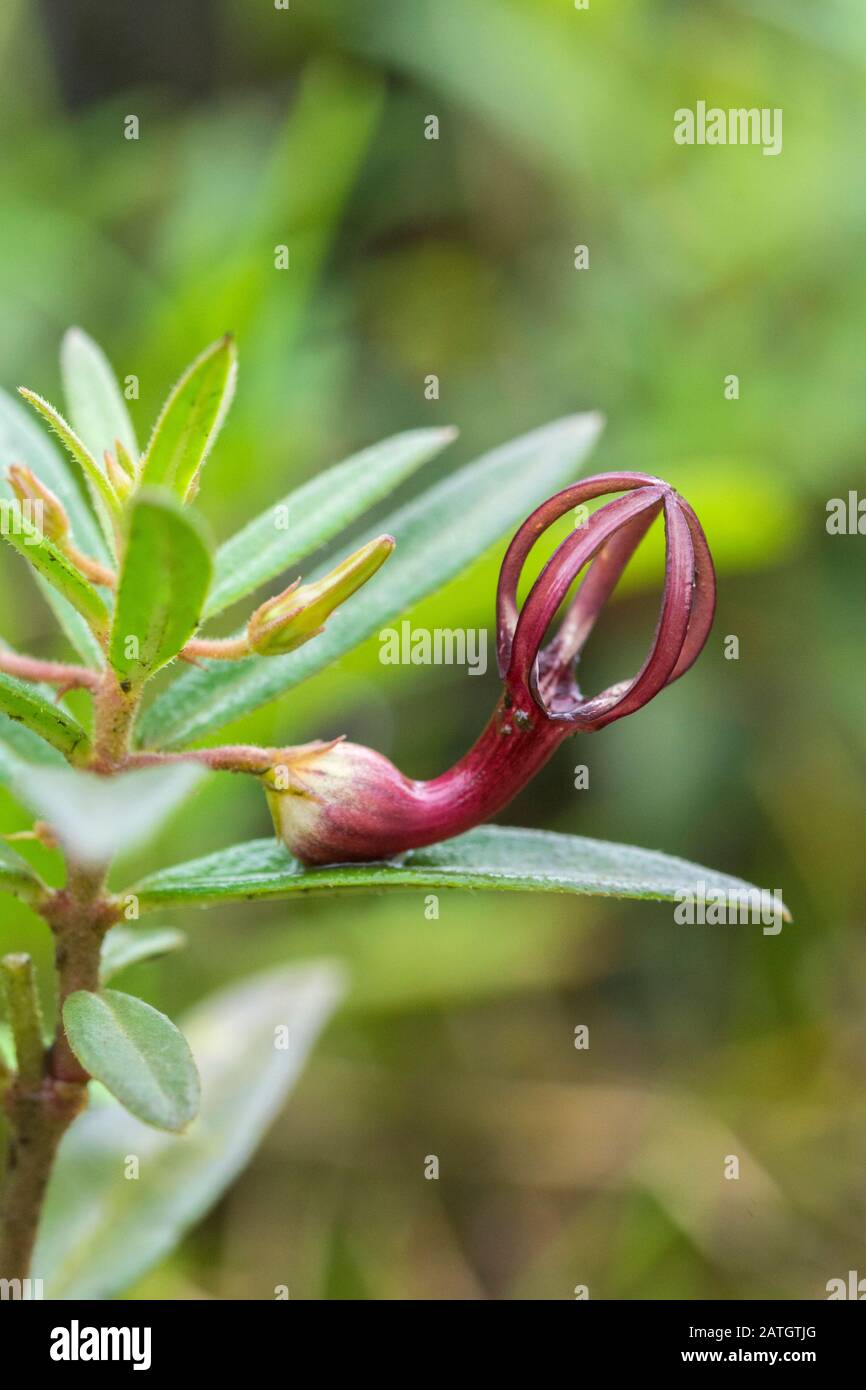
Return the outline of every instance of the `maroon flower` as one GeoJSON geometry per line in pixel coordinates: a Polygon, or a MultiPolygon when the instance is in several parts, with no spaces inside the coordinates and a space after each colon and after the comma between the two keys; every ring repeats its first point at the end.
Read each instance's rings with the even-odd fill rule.
{"type": "Polygon", "coordinates": [[[613,472],[576,483],[547,500],[522,524],[507,550],[500,573],[497,598],[497,654],[504,690],[488,724],[470,751],[447,772],[428,782],[408,780],[387,758],[367,748],[343,741],[287,749],[265,778],[277,834],[304,863],[315,864],[382,859],[461,833],[500,811],[523,788],[569,734],[595,731],[639,709],[692,666],[703,647],[712,623],[715,601],[715,574],[704,533],[692,508],[668,484],[649,475],[613,472]],[[636,675],[593,696],[583,696],[573,670],[598,616],[634,552],[656,518],[663,513],[666,539],[665,577],[659,619],[649,654],[636,675]],[[611,493],[626,494],[601,506],[557,547],[518,611],[516,593],[523,567],[538,538],[562,515],[587,501],[611,493]],[[542,646],[545,635],[577,576],[587,570],[553,640],[542,646]]]}

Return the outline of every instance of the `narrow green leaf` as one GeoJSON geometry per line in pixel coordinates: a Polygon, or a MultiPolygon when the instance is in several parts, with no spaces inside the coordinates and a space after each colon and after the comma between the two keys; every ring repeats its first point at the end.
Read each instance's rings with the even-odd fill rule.
{"type": "Polygon", "coordinates": [[[101,951],[100,980],[103,985],[117,974],[131,965],[167,954],[183,946],[187,940],[184,932],[170,928],[155,928],[151,929],[133,928],[119,925],[110,929],[104,937],[101,951]]]}
{"type": "Polygon", "coordinates": [[[0,671],[0,712],[30,728],[72,761],[84,761],[89,753],[89,740],[86,732],[74,718],[61,709],[52,701],[46,700],[36,688],[0,671]]]}
{"type": "Polygon", "coordinates": [[[220,547],[216,555],[214,581],[204,616],[211,617],[333,539],[347,526],[443,449],[457,436],[453,428],[428,428],[404,432],[364,450],[306,482],[254,520],[220,547]]]}
{"type": "Polygon", "coordinates": [[[32,1268],[45,1277],[47,1298],[102,1299],[116,1295],[168,1253],[185,1232],[206,1214],[248,1161],[301,1072],[309,1052],[342,995],[342,978],[331,964],[315,962],[250,978],[208,999],[182,1021],[201,1072],[201,1112],[182,1141],[143,1126],[113,1103],[93,1104],[66,1135],[49,1188],[32,1268]],[[130,1152],[140,1156],[140,1176],[134,1183],[124,1180],[123,1160],[130,1152]],[[274,1047],[275,1029],[288,1028],[289,1048],[274,1047]]]}
{"type": "Polygon", "coordinates": [[[114,531],[113,518],[119,510],[119,501],[109,480],[89,451],[62,415],[45,399],[27,388],[21,387],[18,393],[48,422],[71,456],[81,466],[109,553],[114,554],[114,531]]]}
{"type": "Polygon", "coordinates": [[[101,460],[105,450],[113,450],[118,439],[133,459],[138,459],[138,446],[126,403],[108,359],[97,343],[80,328],[74,327],[68,330],[63,339],[60,357],[64,391],[71,421],[80,438],[96,460],[101,460]]]}
{"type": "MultiPolygon", "coordinates": [[[[594,445],[603,423],[598,415],[588,414],[565,418],[493,450],[378,523],[376,530],[394,535],[398,547],[385,568],[331,619],[324,634],[296,651],[284,656],[221,663],[211,662],[182,676],[154,702],[142,721],[138,738],[143,746],[173,746],[189,742],[270,701],[328,665],[466,567],[518,523],[547,496],[573,478],[594,445]]],[[[309,578],[315,580],[328,569],[324,565],[309,578]]],[[[495,595],[490,594],[490,614],[493,621],[495,595]]]]}
{"type": "Polygon", "coordinates": [[[25,901],[31,902],[39,900],[46,891],[45,885],[29,864],[2,841],[0,841],[0,891],[25,901]]]}
{"type": "Polygon", "coordinates": [[[61,754],[26,726],[0,713],[0,783],[14,792],[18,777],[26,780],[25,773],[26,766],[55,768],[65,772],[67,766],[61,754]]]}
{"type": "MultiPolygon", "coordinates": [[[[93,516],[68,467],[66,460],[36,423],[21,401],[0,390],[0,497],[13,497],[6,478],[6,470],[11,463],[24,463],[58,496],[70,518],[74,540],[83,551],[104,562],[108,560],[109,555],[93,516]]],[[[101,649],[79,613],[41,577],[37,576],[38,585],[70,641],[80,657],[93,666],[102,665],[101,649]]]]}
{"type": "Polygon", "coordinates": [[[17,502],[4,503],[4,524],[2,531],[4,539],[29,561],[36,571],[95,629],[102,631],[107,628],[109,617],[108,610],[98,591],[65,554],[29,520],[17,502]]]}
{"type": "Polygon", "coordinates": [[[0,773],[18,800],[40,818],[49,822],[66,851],[85,867],[96,867],[108,862],[117,855],[141,846],[182,802],[202,777],[202,769],[181,763],[122,772],[110,778],[37,759],[29,749],[23,747],[18,755],[13,744],[0,751],[0,773]]]}
{"type": "Polygon", "coordinates": [[[5,478],[6,469],[13,463],[25,464],[58,496],[70,518],[74,538],[80,548],[100,560],[107,560],[107,554],[94,519],[65,459],[19,399],[0,389],[0,486],[4,495],[12,496],[5,478]]]}
{"type": "Polygon", "coordinates": [[[257,898],[283,898],[291,895],[413,888],[479,888],[510,891],[541,891],[610,897],[673,900],[702,881],[708,890],[743,891],[751,887],[743,881],[656,851],[565,834],[486,825],[441,844],[407,853],[399,862],[334,866],[308,870],[291,857],[285,847],[271,839],[251,841],[151,875],[134,888],[142,910],[180,903],[201,906],[257,898]]]}
{"type": "Polygon", "coordinates": [[[189,500],[198,476],[220,429],[234,394],[237,371],[237,355],[234,340],[228,335],[209,347],[192,363],[171,392],[158,418],[143,461],[142,476],[144,483],[168,486],[183,500],[189,500]]]}
{"type": "Polygon", "coordinates": [[[167,1017],[140,999],[114,990],[103,990],[98,994],[82,990],[69,995],[63,1006],[63,1023],[70,1046],[81,1065],[110,1091],[132,1115],[160,1129],[176,1132],[184,1130],[197,1113],[200,1095],[199,1078],[190,1048],[184,1036],[167,1017]]]}
{"type": "Polygon", "coordinates": [[[143,492],[133,498],[108,652],[112,667],[123,678],[139,685],[174,658],[197,628],[211,576],[211,554],[198,518],[184,508],[169,493],[143,492]]]}

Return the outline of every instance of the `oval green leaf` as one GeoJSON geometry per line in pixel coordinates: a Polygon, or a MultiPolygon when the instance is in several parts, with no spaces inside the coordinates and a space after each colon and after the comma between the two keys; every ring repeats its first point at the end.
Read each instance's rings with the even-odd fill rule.
{"type": "Polygon", "coordinates": [[[109,660],[119,676],[137,686],[175,657],[198,626],[211,575],[211,553],[202,528],[196,516],[183,508],[170,494],[145,491],[133,499],[110,639],[109,660]]]}
{"type": "MultiPolygon", "coordinates": [[[[68,767],[64,762],[51,765],[31,747],[11,744],[0,727],[0,773],[20,802],[49,823],[68,854],[87,868],[103,865],[119,854],[141,846],[187,796],[203,775],[203,769],[186,764],[171,764],[131,770],[109,777],[68,767]]],[[[54,751],[30,734],[30,743],[38,743],[47,754],[54,751]]],[[[22,733],[30,733],[13,724],[22,733]]]]}
{"type": "Polygon", "coordinates": [[[82,990],[69,995],[62,1010],[65,1033],[75,1056],[92,1077],[101,1082],[130,1113],[154,1127],[173,1132],[183,1131],[197,1114],[200,1091],[199,1078],[189,1045],[177,1027],[164,1015],[140,999],[110,989],[98,994],[82,990]]]}
{"type": "Polygon", "coordinates": [[[32,1267],[45,1277],[47,1298],[102,1299],[121,1291],[170,1250],[189,1227],[201,1218],[242,1170],[300,1074],[312,1046],[339,1001],[344,987],[339,972],[327,962],[312,962],[299,967],[285,968],[243,981],[206,1000],[182,1020],[201,1072],[202,1100],[199,1118],[182,1140],[145,1128],[114,1104],[92,1105],[76,1122],[64,1140],[50,1186],[32,1267]],[[130,1152],[141,1156],[140,1178],[132,1183],[123,1178],[123,1159],[130,1152]],[[275,1027],[288,1028],[289,1048],[274,1048],[275,1027]]]}

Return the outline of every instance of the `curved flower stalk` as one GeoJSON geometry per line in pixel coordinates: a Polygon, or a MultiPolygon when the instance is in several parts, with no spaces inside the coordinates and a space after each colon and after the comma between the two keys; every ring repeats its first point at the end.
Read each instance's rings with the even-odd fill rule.
{"type": "Polygon", "coordinates": [[[639,709],[687,671],[703,649],[713,620],[716,577],[701,524],[689,504],[664,481],[641,473],[611,473],[584,480],[554,495],[532,513],[513,538],[501,568],[497,598],[497,653],[504,689],[490,720],[473,747],[449,771],[429,781],[409,780],[381,753],[349,742],[317,743],[284,750],[264,778],[277,833],[302,862],[314,864],[382,859],[459,834],[502,810],[542,767],[564,739],[577,732],[593,732],[639,709]],[[660,614],[650,651],[637,674],[593,696],[583,696],[573,670],[594,624],[639,543],[658,516],[663,515],[666,541],[665,575],[660,614]],[[626,494],[603,505],[557,547],[519,610],[516,595],[521,572],[537,540],[559,518],[576,506],[613,492],[626,494]],[[578,575],[587,570],[554,638],[542,646],[548,629],[578,575]]]}

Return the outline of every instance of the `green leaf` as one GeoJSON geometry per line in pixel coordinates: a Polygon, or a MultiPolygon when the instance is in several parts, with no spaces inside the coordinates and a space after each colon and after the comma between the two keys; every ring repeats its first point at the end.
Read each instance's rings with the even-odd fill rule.
{"type": "Polygon", "coordinates": [[[113,450],[118,439],[134,460],[138,459],[138,446],[126,403],[109,362],[99,345],[81,329],[73,326],[64,336],[60,356],[64,392],[71,421],[82,441],[96,460],[101,460],[105,450],[113,450]]]}
{"type": "Polygon", "coordinates": [[[204,616],[213,616],[337,536],[351,522],[393,490],[420,466],[434,457],[457,436],[452,427],[411,430],[385,440],[320,473],[275,504],[221,546],[216,555],[214,581],[204,616]]]}
{"type": "Polygon", "coordinates": [[[60,765],[37,764],[35,760],[23,761],[7,748],[0,761],[0,770],[16,797],[39,817],[50,823],[67,852],[86,867],[96,867],[110,861],[114,856],[141,845],[178,806],[203,776],[202,769],[181,763],[122,772],[110,778],[60,765]]]}
{"type": "Polygon", "coordinates": [[[136,495],[132,502],[127,541],[122,564],[109,648],[110,664],[122,678],[139,685],[175,657],[198,626],[211,574],[211,554],[200,523],[193,513],[184,510],[171,495],[147,491],[136,495]],[[137,656],[128,655],[128,643],[133,637],[137,643],[137,656]]]}
{"type": "MultiPolygon", "coordinates": [[[[144,746],[176,746],[208,733],[275,698],[328,665],[459,572],[526,517],[537,504],[576,475],[596,440],[602,425],[599,415],[589,414],[565,418],[500,447],[440,483],[377,524],[376,533],[386,532],[396,537],[397,549],[385,568],[332,617],[324,634],[289,655],[224,663],[212,662],[183,675],[153,703],[140,724],[139,741],[144,746]]],[[[313,581],[328,570],[324,565],[310,577],[313,581]]],[[[495,596],[490,593],[491,622],[495,596]]]]}
{"type": "Polygon", "coordinates": [[[21,387],[19,393],[49,424],[71,455],[82,469],[109,553],[114,554],[114,531],[113,518],[119,510],[119,501],[107,476],[69,424],[50,402],[27,388],[21,387]]]}
{"type": "Polygon", "coordinates": [[[110,929],[103,939],[101,953],[100,980],[103,985],[117,974],[131,965],[161,956],[180,948],[186,943],[184,932],[169,928],[140,929],[119,925],[110,929]]]}
{"type": "Polygon", "coordinates": [[[0,712],[30,728],[72,761],[84,761],[89,754],[89,740],[86,732],[78,722],[54,703],[44,698],[37,689],[0,671],[0,712]]]}
{"type": "Polygon", "coordinates": [[[198,476],[220,429],[234,394],[237,371],[237,354],[233,338],[228,335],[206,349],[190,366],[170,393],[157,421],[143,460],[142,478],[145,483],[170,487],[182,500],[190,500],[198,476]]]}
{"type": "MultiPolygon", "coordinates": [[[[25,463],[58,496],[70,518],[74,539],[81,549],[104,563],[109,556],[96,523],[70,472],[65,459],[56,449],[19,400],[0,390],[0,496],[12,498],[13,494],[6,479],[6,470],[11,463],[25,463]]],[[[82,658],[94,667],[102,664],[102,654],[98,643],[78,612],[38,574],[39,586],[70,641],[82,658]]]]}
{"type": "Polygon", "coordinates": [[[111,989],[95,993],[83,989],[68,996],[63,1007],[63,1022],[68,1041],[79,1063],[136,1117],[160,1129],[176,1132],[184,1130],[197,1114],[200,1095],[199,1078],[189,1045],[177,1027],[164,1015],[140,999],[111,989]]]}
{"type": "Polygon", "coordinates": [[[108,609],[97,590],[86,577],[60,549],[29,520],[18,503],[4,504],[4,511],[9,523],[3,527],[3,538],[31,563],[34,568],[94,629],[101,630],[107,628],[109,616],[108,609]]]}
{"type": "Polygon", "coordinates": [[[135,889],[142,911],[177,903],[204,906],[241,900],[287,897],[291,895],[410,888],[478,888],[511,891],[541,891],[610,897],[673,900],[702,881],[709,889],[747,890],[748,883],[659,852],[559,833],[487,825],[432,847],[409,852],[400,861],[306,869],[279,843],[270,839],[250,841],[182,865],[161,870],[142,881],[135,889]]]}
{"type": "Polygon", "coordinates": [[[208,999],[182,1021],[197,1060],[202,1090],[200,1114],[182,1140],[145,1128],[113,1103],[93,1104],[66,1135],[48,1191],[33,1266],[45,1279],[47,1298],[105,1299],[124,1289],[173,1248],[182,1235],[206,1213],[246,1165],[303,1068],[308,1052],[342,996],[341,975],[329,964],[316,962],[251,978],[208,999]],[[134,1183],[123,1179],[124,1157],[132,1152],[140,1157],[140,1176],[134,1183]],[[285,1051],[274,1046],[275,1028],[288,1027],[289,1045],[285,1051]]]}
{"type": "Polygon", "coordinates": [[[0,891],[25,901],[38,901],[46,891],[45,886],[40,878],[25,860],[0,840],[0,891]]]}

